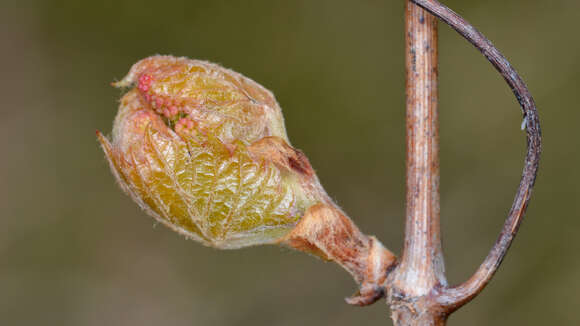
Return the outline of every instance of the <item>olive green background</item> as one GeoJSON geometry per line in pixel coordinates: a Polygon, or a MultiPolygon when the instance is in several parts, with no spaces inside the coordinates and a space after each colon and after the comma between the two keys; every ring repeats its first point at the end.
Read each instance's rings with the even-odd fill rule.
{"type": "MultiPolygon", "coordinates": [[[[390,325],[389,312],[383,300],[367,308],[350,307],[342,299],[357,290],[350,276],[339,267],[290,250],[270,246],[231,251],[209,250],[156,224],[120,191],[95,140],[95,129],[110,133],[120,92],[108,84],[124,76],[133,62],[153,54],[169,54],[209,60],[240,72],[274,91],[283,109],[290,140],[307,154],[328,191],[366,233],[375,234],[386,246],[399,253],[403,238],[405,153],[403,0],[326,1],[158,1],[130,0],[64,1],[3,1],[0,8],[0,325],[390,325]]],[[[530,207],[517,239],[494,280],[480,296],[451,317],[449,325],[580,325],[580,274],[579,137],[580,37],[578,30],[580,3],[575,0],[455,0],[444,2],[472,22],[498,46],[522,74],[538,104],[545,142],[540,172],[530,207]]],[[[440,25],[441,204],[443,243],[450,284],[463,281],[475,270],[497,237],[519,181],[525,149],[520,110],[508,87],[479,53],[447,26],[440,25]]]]}

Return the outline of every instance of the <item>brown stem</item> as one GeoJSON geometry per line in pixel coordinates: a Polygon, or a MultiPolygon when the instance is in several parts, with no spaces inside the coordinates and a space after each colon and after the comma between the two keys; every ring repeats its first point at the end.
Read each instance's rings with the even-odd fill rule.
{"type": "Polygon", "coordinates": [[[527,135],[527,152],[522,177],[513,203],[500,235],[486,258],[472,277],[461,285],[444,290],[439,297],[440,304],[445,305],[450,312],[468,302],[483,290],[498,268],[507,252],[518,230],[530,198],[538,169],[541,150],[541,133],[538,114],[536,108],[535,103],[524,82],[507,60],[493,45],[486,37],[460,16],[437,1],[433,0],[412,0],[417,4],[438,17],[458,32],[478,49],[502,75],[512,90],[522,108],[527,135]]]}
{"type": "Polygon", "coordinates": [[[350,273],[360,286],[359,292],[346,300],[348,304],[363,306],[372,304],[384,296],[384,285],[388,272],[395,262],[395,256],[388,250],[373,236],[368,236],[362,233],[354,223],[338,208],[330,201],[314,205],[308,209],[296,227],[287,235],[278,242],[297,250],[303,251],[337,263],[350,273]]]}
{"type": "Polygon", "coordinates": [[[444,325],[446,317],[434,303],[431,295],[435,289],[446,286],[443,258],[440,239],[439,192],[438,119],[437,54],[437,19],[420,7],[407,0],[406,7],[406,84],[407,106],[406,114],[407,124],[407,201],[405,239],[403,253],[399,265],[391,275],[388,283],[389,291],[388,300],[391,307],[393,319],[396,325],[444,325]]]}
{"type": "Polygon", "coordinates": [[[407,103],[406,114],[407,154],[406,199],[407,203],[406,216],[405,243],[399,269],[406,272],[407,278],[413,278],[411,291],[417,294],[425,294],[436,284],[445,284],[443,260],[440,243],[439,210],[439,138],[438,126],[437,51],[437,20],[422,9],[413,4],[408,4],[406,24],[407,29],[406,40],[406,89],[407,103]]]}
{"type": "Polygon", "coordinates": [[[352,274],[356,281],[362,284],[360,294],[347,300],[350,304],[365,305],[375,302],[386,293],[395,325],[445,325],[448,315],[477,295],[489,281],[499,266],[517,232],[529,200],[536,176],[541,148],[541,136],[538,117],[534,102],[525,84],[506,59],[481,33],[455,13],[435,0],[406,0],[406,16],[407,172],[407,213],[403,254],[398,265],[393,254],[384,248],[377,239],[362,234],[350,219],[329,200],[310,208],[295,229],[280,242],[293,248],[309,252],[336,262],[352,274]],[[522,107],[527,134],[528,147],[523,174],[514,202],[499,238],[485,260],[474,275],[467,282],[455,287],[448,287],[444,272],[444,264],[440,240],[438,131],[437,108],[437,22],[435,17],[439,17],[475,45],[503,76],[522,107]]]}

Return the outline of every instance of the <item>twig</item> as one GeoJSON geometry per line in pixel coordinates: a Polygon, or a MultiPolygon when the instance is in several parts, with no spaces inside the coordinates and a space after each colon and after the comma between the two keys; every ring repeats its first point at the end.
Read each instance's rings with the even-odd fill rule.
{"type": "Polygon", "coordinates": [[[538,169],[541,147],[541,133],[538,115],[534,101],[524,82],[507,60],[493,45],[490,41],[459,15],[437,1],[433,0],[411,0],[433,14],[449,25],[481,51],[483,54],[500,73],[511,88],[522,108],[527,134],[527,152],[522,177],[512,206],[500,235],[487,257],[473,276],[466,282],[458,286],[446,289],[438,297],[438,301],[450,312],[468,302],[483,290],[494,274],[501,263],[517,232],[523,217],[531,195],[538,169]]]}
{"type": "Polygon", "coordinates": [[[407,135],[406,180],[406,218],[405,241],[399,270],[408,272],[408,277],[417,278],[420,282],[413,282],[411,292],[418,294],[427,292],[436,284],[445,284],[442,252],[440,242],[439,164],[438,97],[437,81],[438,77],[437,64],[438,57],[437,44],[437,20],[420,8],[410,4],[407,9],[406,24],[407,28],[406,41],[406,131],[407,135]]]}
{"type": "Polygon", "coordinates": [[[484,36],[457,14],[435,0],[407,0],[406,6],[407,126],[407,214],[404,250],[399,264],[389,276],[385,286],[395,325],[444,325],[449,314],[468,302],[482,291],[498,268],[517,232],[529,200],[536,176],[541,148],[541,135],[538,117],[534,102],[525,84],[506,59],[484,36]],[[522,178],[513,204],[499,238],[484,261],[474,275],[467,282],[455,287],[448,287],[445,279],[440,240],[439,219],[439,178],[437,110],[437,29],[435,16],[447,23],[478,48],[501,74],[511,88],[523,110],[528,146],[522,178]]]}
{"type": "Polygon", "coordinates": [[[438,121],[437,52],[437,19],[421,8],[410,2],[406,4],[406,88],[407,154],[406,199],[407,203],[404,247],[400,263],[389,278],[387,298],[392,310],[392,317],[396,325],[443,325],[446,316],[439,313],[430,296],[434,288],[446,286],[443,258],[440,239],[439,192],[438,121]]]}

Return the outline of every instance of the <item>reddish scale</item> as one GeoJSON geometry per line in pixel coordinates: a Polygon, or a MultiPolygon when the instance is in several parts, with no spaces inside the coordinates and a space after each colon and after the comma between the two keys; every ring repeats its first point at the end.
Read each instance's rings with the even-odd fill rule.
{"type": "Polygon", "coordinates": [[[183,137],[190,137],[194,140],[200,141],[202,140],[198,138],[201,134],[199,133],[206,134],[199,130],[199,126],[197,122],[188,117],[184,117],[179,119],[175,124],[174,131],[179,135],[183,137]]]}
{"type": "Polygon", "coordinates": [[[152,85],[154,78],[151,74],[143,73],[139,78],[137,87],[148,103],[150,103],[156,113],[161,114],[167,118],[172,119],[180,113],[180,109],[176,105],[171,99],[164,99],[163,97],[152,95],[152,85]]]}
{"type": "Polygon", "coordinates": [[[159,108],[163,107],[164,105],[164,100],[162,98],[158,97],[155,100],[156,107],[159,108]]]}
{"type": "Polygon", "coordinates": [[[196,123],[192,120],[188,118],[182,118],[178,120],[175,126],[175,130],[178,131],[184,131],[193,130],[193,129],[196,125],[196,123]]]}
{"type": "Polygon", "coordinates": [[[179,109],[174,105],[168,107],[168,111],[171,116],[174,116],[178,114],[179,113],[179,109]]]}
{"type": "Polygon", "coordinates": [[[147,93],[150,88],[153,78],[151,75],[147,74],[143,74],[139,77],[138,88],[142,93],[147,93]]]}

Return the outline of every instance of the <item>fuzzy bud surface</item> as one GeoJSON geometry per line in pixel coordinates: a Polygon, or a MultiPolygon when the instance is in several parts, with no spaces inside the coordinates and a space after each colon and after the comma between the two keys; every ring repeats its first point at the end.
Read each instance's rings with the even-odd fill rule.
{"type": "Polygon", "coordinates": [[[150,215],[175,231],[209,246],[228,249],[276,242],[292,230],[309,207],[328,200],[306,156],[289,145],[281,110],[272,93],[250,79],[230,70],[209,62],[169,56],[153,56],[140,61],[132,67],[126,77],[113,85],[129,89],[121,99],[110,140],[97,131],[98,138],[116,178],[122,189],[150,215]]]}

